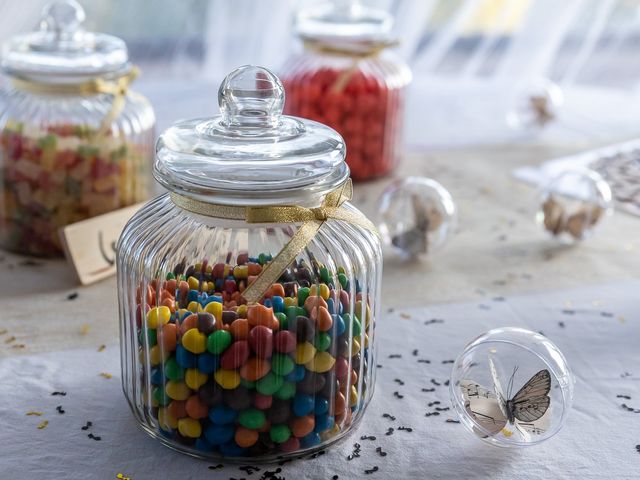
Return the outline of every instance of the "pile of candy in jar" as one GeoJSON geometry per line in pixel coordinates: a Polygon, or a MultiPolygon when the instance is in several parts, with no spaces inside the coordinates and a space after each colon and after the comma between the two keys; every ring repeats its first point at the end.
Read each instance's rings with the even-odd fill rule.
{"type": "Polygon", "coordinates": [[[73,125],[56,125],[43,130],[39,127],[9,122],[0,135],[0,155],[2,167],[2,188],[3,199],[0,203],[0,243],[11,250],[35,255],[50,256],[58,255],[62,252],[57,229],[72,223],[141,201],[146,197],[147,181],[144,173],[146,153],[138,146],[106,134],[97,138],[94,131],[85,126],[73,125]]]}
{"type": "Polygon", "coordinates": [[[259,304],[247,306],[240,294],[272,257],[262,254],[256,259],[240,253],[235,266],[219,263],[212,266],[205,262],[188,267],[180,265],[163,280],[149,283],[144,296],[138,291],[137,327],[144,382],[148,391],[148,405],[162,435],[203,452],[218,452],[225,456],[259,456],[307,449],[336,436],[351,423],[356,412],[364,406],[370,338],[364,331],[373,332],[370,307],[362,299],[357,284],[354,292],[342,268],[334,276],[322,265],[307,266],[304,262],[295,262],[269,290],[259,304]],[[348,313],[353,305],[355,316],[348,313]]]}
{"type": "Polygon", "coordinates": [[[307,71],[303,69],[283,78],[287,96],[284,113],[310,119],[327,125],[338,131],[345,141],[347,148],[347,160],[353,180],[365,180],[381,176],[390,171],[397,165],[400,153],[403,89],[389,85],[382,79],[366,75],[359,70],[323,68],[316,70],[307,71]]]}

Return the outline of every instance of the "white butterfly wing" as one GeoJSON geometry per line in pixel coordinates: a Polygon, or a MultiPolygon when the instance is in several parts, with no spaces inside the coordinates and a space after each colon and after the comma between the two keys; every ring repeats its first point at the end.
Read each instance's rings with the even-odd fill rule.
{"type": "Polygon", "coordinates": [[[483,437],[499,433],[505,426],[507,422],[507,418],[502,411],[498,400],[494,392],[470,380],[461,380],[460,386],[465,402],[465,408],[479,428],[473,428],[477,434],[483,437]]]}
{"type": "Polygon", "coordinates": [[[513,412],[516,419],[525,422],[533,422],[541,418],[547,411],[550,404],[550,398],[548,395],[551,385],[551,380],[549,371],[545,369],[535,374],[518,392],[513,398],[512,402],[513,406],[513,412]]]}
{"type": "Polygon", "coordinates": [[[506,402],[504,392],[501,385],[495,364],[492,358],[490,356],[488,360],[492,378],[494,385],[494,389],[498,400],[498,404],[501,411],[504,416],[508,418],[506,407],[506,402]]]}
{"type": "Polygon", "coordinates": [[[526,439],[529,440],[533,437],[540,436],[544,434],[549,428],[551,416],[551,408],[548,408],[542,417],[535,421],[529,422],[522,422],[516,419],[516,427],[524,434],[526,439]]]}

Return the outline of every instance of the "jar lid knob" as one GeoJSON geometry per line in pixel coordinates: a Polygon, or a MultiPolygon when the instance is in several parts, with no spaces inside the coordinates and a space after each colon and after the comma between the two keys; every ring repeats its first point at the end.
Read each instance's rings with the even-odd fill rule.
{"type": "Polygon", "coordinates": [[[74,0],[59,0],[48,3],[43,10],[41,25],[41,30],[53,32],[57,39],[62,40],[72,40],[77,33],[82,30],[81,26],[86,17],[84,10],[80,4],[74,0]]]}
{"type": "Polygon", "coordinates": [[[238,68],[231,72],[223,81],[218,91],[218,100],[223,122],[226,127],[272,128],[279,125],[285,101],[285,92],[281,81],[276,75],[266,68],[249,65],[238,68]]]}

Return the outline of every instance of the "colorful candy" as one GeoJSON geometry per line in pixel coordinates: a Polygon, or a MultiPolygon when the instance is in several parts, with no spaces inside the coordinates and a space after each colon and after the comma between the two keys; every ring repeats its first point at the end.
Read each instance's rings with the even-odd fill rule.
{"type": "Polygon", "coordinates": [[[359,374],[368,382],[371,351],[365,346],[367,335],[372,335],[371,310],[358,289],[346,290],[343,270],[334,275],[321,265],[307,266],[304,262],[297,263],[273,284],[259,304],[246,305],[240,293],[269,260],[267,256],[255,259],[240,254],[236,265],[200,263],[187,268],[183,266],[144,286],[138,293],[140,317],[138,328],[140,360],[144,366],[142,379],[148,375],[150,398],[148,406],[164,436],[206,453],[218,452],[226,456],[256,456],[291,452],[313,447],[347,430],[354,417],[364,405],[365,381],[358,382],[359,374]]]}

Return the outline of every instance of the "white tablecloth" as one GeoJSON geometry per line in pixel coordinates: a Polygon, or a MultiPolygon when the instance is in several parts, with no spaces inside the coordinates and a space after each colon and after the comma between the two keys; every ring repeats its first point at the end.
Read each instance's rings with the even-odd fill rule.
{"type": "MultiPolygon", "coordinates": [[[[480,301],[387,312],[378,324],[378,377],[376,391],[363,422],[351,436],[314,459],[303,459],[282,465],[279,475],[286,479],[375,478],[493,478],[497,479],[636,478],[640,475],[640,414],[624,410],[621,403],[640,409],[640,282],[627,282],[598,287],[506,298],[487,298],[480,301]],[[442,362],[454,359],[467,341],[488,329],[506,325],[523,326],[546,333],[563,351],[577,378],[573,409],[562,432],[543,444],[523,449],[506,450],[488,446],[465,430],[462,425],[445,421],[457,418],[451,409],[437,416],[425,417],[429,402],[440,400],[440,408],[450,406],[448,388],[442,384],[449,376],[451,364],[442,362]],[[355,442],[361,443],[361,457],[347,460],[355,442]],[[421,390],[433,386],[432,379],[441,384],[433,393],[421,390]],[[360,440],[361,435],[374,435],[377,440],[360,440]],[[431,318],[443,319],[444,323],[426,323],[431,318]],[[378,471],[369,475],[363,472],[376,466],[378,471]],[[384,457],[375,451],[378,446],[388,454],[384,457]],[[396,421],[383,417],[383,412],[395,416],[396,421]],[[400,425],[412,428],[412,432],[397,429],[400,425]],[[385,434],[390,426],[396,429],[392,435],[385,434]],[[429,359],[432,363],[420,363],[418,359],[429,359]]],[[[164,447],[138,429],[121,392],[118,346],[109,344],[102,352],[94,349],[56,352],[33,356],[22,356],[0,359],[0,477],[4,479],[115,479],[119,473],[134,480],[228,478],[258,480],[268,471],[274,471],[279,465],[259,465],[260,470],[250,475],[232,464],[213,470],[208,468],[225,462],[195,460],[164,447]],[[42,416],[26,416],[29,411],[42,412],[42,416]],[[93,424],[88,430],[81,430],[88,420],[93,424]],[[87,437],[89,433],[100,437],[99,441],[87,437]],[[65,396],[51,394],[56,391],[65,391],[65,396]],[[36,428],[46,420],[46,428],[36,428]],[[100,373],[113,374],[107,379],[100,373]]]]}

